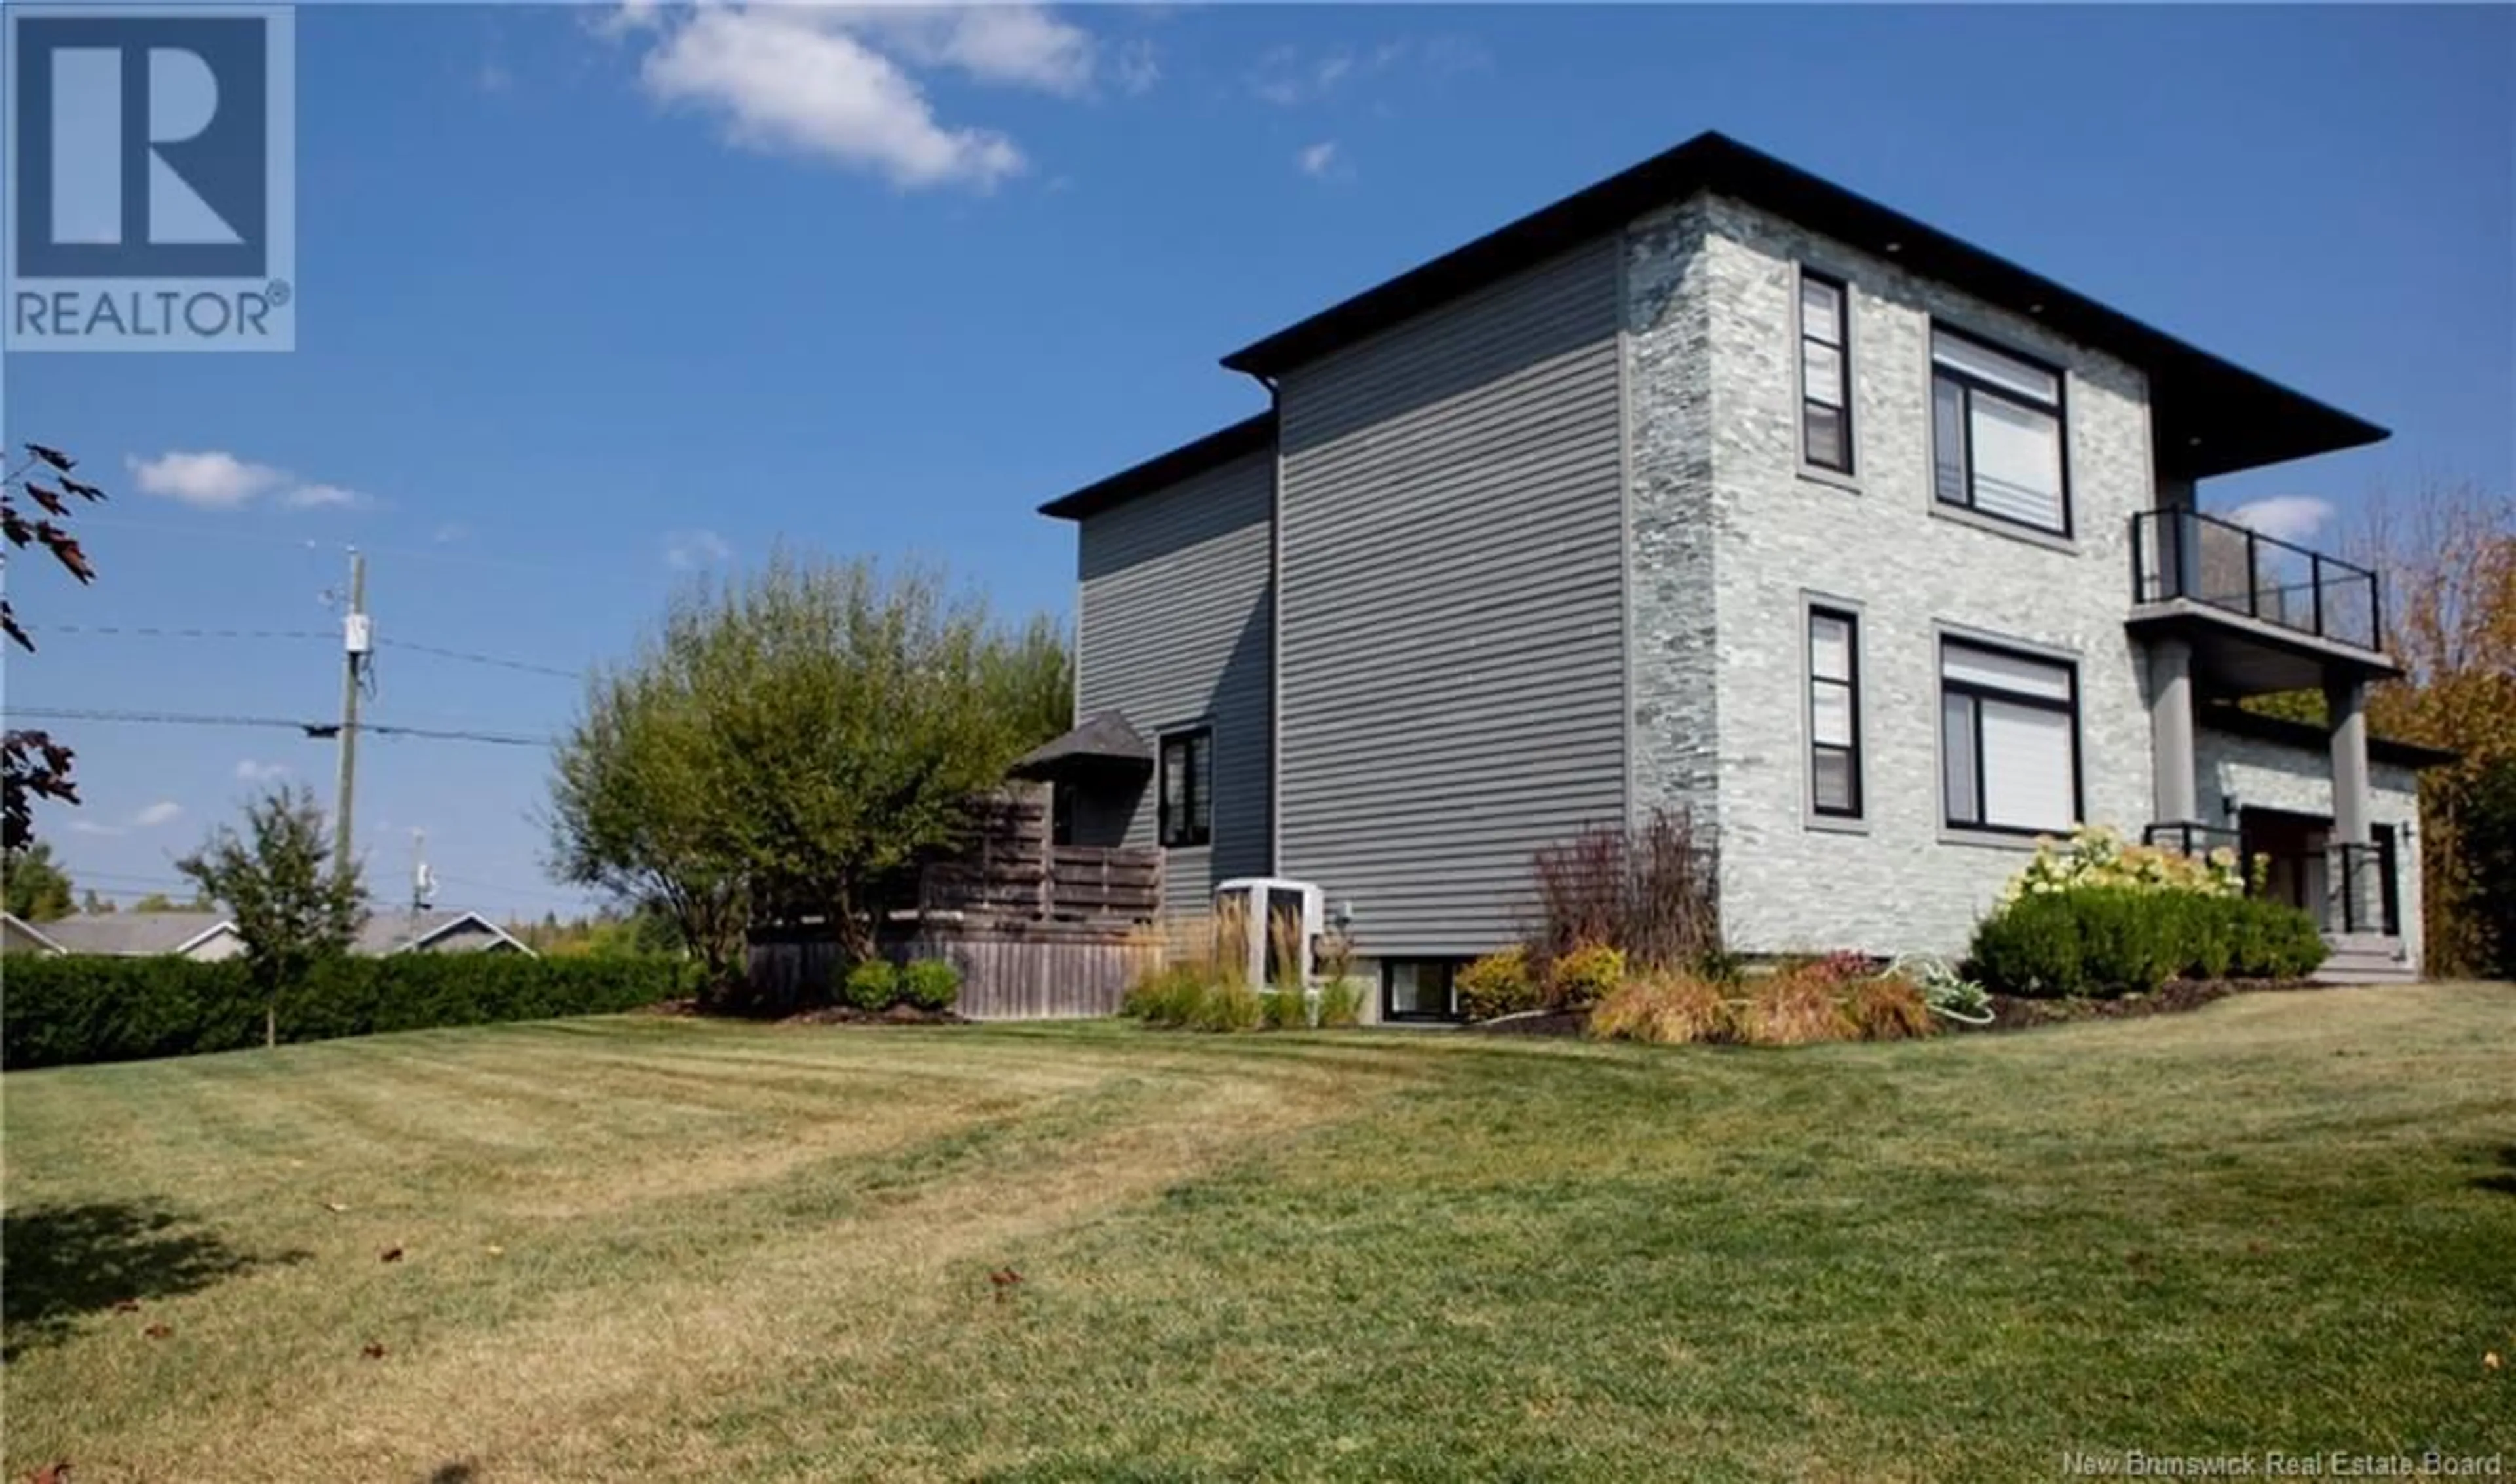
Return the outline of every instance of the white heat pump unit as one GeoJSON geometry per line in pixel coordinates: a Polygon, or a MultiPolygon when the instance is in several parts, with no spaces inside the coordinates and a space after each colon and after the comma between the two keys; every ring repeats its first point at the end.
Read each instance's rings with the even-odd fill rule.
{"type": "Polygon", "coordinates": [[[1283,975],[1276,925],[1279,920],[1299,923],[1300,982],[1307,985],[1313,975],[1316,939],[1326,930],[1325,906],[1321,888],[1305,881],[1272,877],[1243,877],[1221,882],[1215,890],[1215,905],[1219,920],[1230,903],[1239,908],[1240,919],[1252,925],[1245,948],[1248,982],[1262,987],[1276,985],[1283,975]]]}

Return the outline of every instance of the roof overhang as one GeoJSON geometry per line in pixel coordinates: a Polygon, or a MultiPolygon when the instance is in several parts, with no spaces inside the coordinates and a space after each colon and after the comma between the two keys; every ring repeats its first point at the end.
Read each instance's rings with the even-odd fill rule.
{"type": "MultiPolygon", "coordinates": [[[[2197,716],[2197,723],[2202,729],[2321,751],[2329,745],[2325,730],[2307,722],[2258,713],[2230,703],[2205,705],[2197,716]]],[[[2416,770],[2451,765],[2461,760],[2460,752],[2407,742],[2370,737],[2367,747],[2370,761],[2416,770]]]]}
{"type": "Polygon", "coordinates": [[[1130,468],[1038,506],[1040,514],[1077,521],[1238,458],[1273,447],[1277,419],[1272,408],[1162,453],[1130,468]]]}
{"type": "Polygon", "coordinates": [[[2169,478],[2199,479],[2370,444],[2389,436],[2387,430],[2215,357],[1979,247],[1720,135],[1710,131],[1223,358],[1225,367],[1269,379],[1622,227],[1647,213],[1708,192],[1745,201],[1824,235],[2042,323],[2062,338],[2115,355],[2149,378],[2159,473],[2169,478]]]}

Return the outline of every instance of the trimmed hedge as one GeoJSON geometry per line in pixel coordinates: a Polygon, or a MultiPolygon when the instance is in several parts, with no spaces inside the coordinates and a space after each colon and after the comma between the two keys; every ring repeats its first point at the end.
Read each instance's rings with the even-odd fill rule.
{"type": "MultiPolygon", "coordinates": [[[[667,957],[530,957],[516,954],[405,954],[383,957],[340,957],[318,962],[303,979],[281,991],[275,1003],[277,1038],[290,1043],[388,1032],[623,1011],[695,993],[698,966],[667,957]]],[[[271,996],[254,986],[241,959],[203,962],[171,956],[12,955],[0,969],[0,1064],[12,1069],[144,1059],[262,1045],[271,996]]]]}
{"type": "Polygon", "coordinates": [[[1993,990],[2020,996],[2103,997],[2152,993],[2171,978],[2285,980],[2305,977],[2323,962],[2327,951],[2310,916],[2290,905],[2261,899],[2111,888],[2088,888],[2020,896],[1978,926],[1971,954],[1972,974],[1993,990]]]}

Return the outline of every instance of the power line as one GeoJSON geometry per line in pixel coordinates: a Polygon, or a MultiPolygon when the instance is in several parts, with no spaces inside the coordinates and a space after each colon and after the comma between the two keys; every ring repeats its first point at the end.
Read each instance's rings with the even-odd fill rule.
{"type": "MultiPolygon", "coordinates": [[[[261,728],[298,731],[312,740],[333,740],[342,734],[341,722],[309,722],[284,718],[73,708],[19,707],[11,709],[12,715],[50,720],[78,720],[116,723],[261,728]]],[[[359,733],[372,736],[472,742],[491,744],[539,747],[553,744],[550,738],[468,730],[414,727],[359,721],[355,728],[359,733]]]]}
{"type": "Polygon", "coordinates": [[[312,640],[337,642],[339,633],[316,630],[57,624],[28,625],[31,634],[67,634],[129,637],[147,637],[312,640]]]}
{"type": "Polygon", "coordinates": [[[568,679],[582,679],[581,671],[482,655],[391,638],[379,638],[378,643],[381,647],[413,652],[455,660],[568,679]]]}

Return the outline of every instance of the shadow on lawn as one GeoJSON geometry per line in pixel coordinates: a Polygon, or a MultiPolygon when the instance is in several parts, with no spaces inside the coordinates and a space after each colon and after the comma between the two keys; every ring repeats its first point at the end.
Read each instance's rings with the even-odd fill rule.
{"type": "Polygon", "coordinates": [[[117,1302],[170,1297],[198,1292],[267,1262],[295,1262],[309,1255],[298,1251],[262,1258],[233,1249],[217,1234],[164,1204],[151,1201],[96,1203],[10,1209],[0,1219],[0,1360],[13,1360],[31,1348],[61,1342],[82,1317],[111,1309],[117,1302]]]}
{"type": "Polygon", "coordinates": [[[2495,1150],[2495,1159],[2505,1172],[2476,1176],[2468,1183],[2475,1188],[2516,1197],[2516,1145],[2507,1145],[2495,1150]]]}

